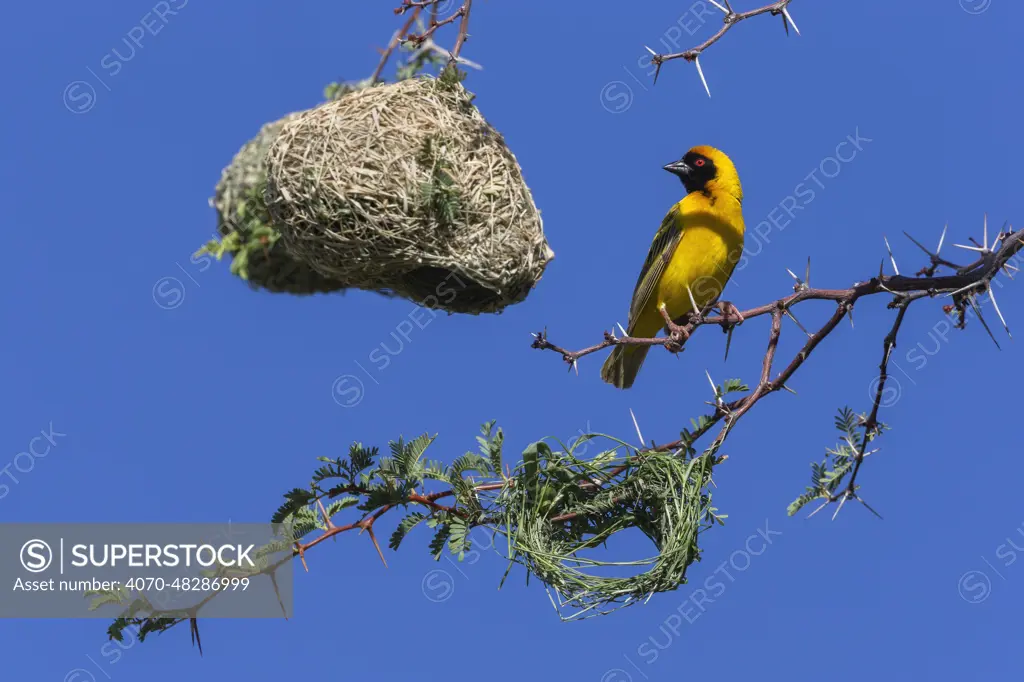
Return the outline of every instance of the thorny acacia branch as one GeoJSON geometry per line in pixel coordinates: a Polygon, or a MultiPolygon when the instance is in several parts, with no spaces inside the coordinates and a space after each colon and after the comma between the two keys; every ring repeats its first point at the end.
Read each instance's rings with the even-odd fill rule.
{"type": "Polygon", "coordinates": [[[421,10],[420,8],[416,8],[410,15],[402,27],[394,33],[388,45],[382,52],[381,58],[376,68],[370,78],[371,82],[375,83],[379,81],[383,71],[391,55],[399,44],[408,33],[412,26],[418,18],[421,10]]]}
{"type": "Polygon", "coordinates": [[[726,33],[742,21],[764,14],[781,15],[783,20],[783,25],[787,35],[791,24],[799,36],[799,31],[788,10],[788,6],[792,0],[776,0],[762,7],[745,12],[738,12],[734,11],[729,0],[709,0],[714,6],[723,12],[723,26],[709,39],[697,46],[681,52],[666,54],[657,53],[647,47],[652,56],[652,62],[656,67],[654,82],[656,83],[662,64],[675,59],[682,59],[695,64],[709,98],[710,91],[699,60],[700,55],[708,48],[723,38],[726,33]]]}
{"type": "Polygon", "coordinates": [[[458,61],[462,48],[469,36],[468,28],[472,4],[472,0],[463,0],[463,4],[453,13],[444,19],[437,19],[438,5],[446,0],[426,0],[422,1],[410,0],[403,0],[402,5],[394,10],[396,14],[402,14],[411,10],[416,13],[427,7],[431,7],[431,16],[429,24],[426,30],[419,34],[411,34],[406,37],[407,40],[419,45],[430,39],[437,30],[460,19],[459,32],[455,45],[450,54],[451,63],[458,61]]]}
{"type": "MultiPolygon", "coordinates": [[[[692,433],[669,443],[650,445],[652,451],[670,451],[689,446],[718,425],[723,424],[712,446],[720,446],[738,420],[764,397],[781,389],[791,390],[786,384],[820,343],[849,315],[851,320],[854,306],[861,298],[882,294],[893,296],[888,307],[898,309],[894,324],[884,340],[878,380],[870,413],[859,425],[864,437],[855,447],[854,468],[848,484],[841,492],[829,495],[826,504],[857,497],[855,483],[869,443],[879,432],[878,414],[888,376],[887,367],[908,307],[917,300],[944,295],[952,297],[954,303],[943,307],[947,313],[956,311],[961,319],[957,327],[964,328],[969,305],[991,336],[975,298],[979,295],[988,292],[1005,328],[1006,324],[996,303],[990,281],[1001,272],[1018,269],[1011,261],[1024,246],[1024,231],[1000,232],[989,246],[986,216],[982,247],[963,247],[980,253],[977,260],[965,266],[959,266],[939,256],[946,232],[934,254],[914,240],[930,257],[932,264],[916,277],[880,274],[846,289],[818,289],[797,278],[793,294],[745,311],[738,311],[730,303],[722,302],[715,306],[726,312],[706,318],[707,309],[675,321],[673,332],[662,338],[638,338],[605,332],[603,341],[578,351],[569,351],[549,341],[546,331],[534,335],[533,348],[558,352],[572,368],[583,357],[615,345],[662,346],[674,353],[679,353],[681,344],[701,326],[716,325],[730,333],[738,323],[764,315],[771,315],[770,332],[759,381],[750,394],[730,402],[721,401],[716,388],[715,408],[692,433]],[[807,334],[807,340],[787,365],[772,376],[784,315],[789,317],[807,334]],[[810,299],[836,302],[835,311],[816,332],[806,332],[790,311],[797,305],[810,299]],[[940,265],[955,270],[952,274],[937,277],[934,272],[940,265]]],[[[894,270],[899,271],[890,253],[894,270]]]]}
{"type": "Polygon", "coordinates": [[[373,83],[379,82],[385,67],[398,45],[407,42],[411,43],[422,49],[428,49],[448,58],[450,65],[457,63],[480,69],[478,64],[461,58],[460,53],[468,35],[468,26],[472,0],[464,0],[463,5],[451,15],[444,19],[438,20],[439,5],[446,0],[427,0],[421,1],[403,0],[402,4],[393,10],[395,14],[400,15],[408,13],[408,17],[402,27],[394,33],[386,48],[381,50],[381,58],[369,80],[373,83]],[[461,18],[458,37],[454,48],[450,51],[434,42],[433,35],[441,27],[452,23],[461,18]],[[413,26],[420,17],[423,10],[429,8],[430,13],[429,25],[421,34],[410,33],[413,26]]]}

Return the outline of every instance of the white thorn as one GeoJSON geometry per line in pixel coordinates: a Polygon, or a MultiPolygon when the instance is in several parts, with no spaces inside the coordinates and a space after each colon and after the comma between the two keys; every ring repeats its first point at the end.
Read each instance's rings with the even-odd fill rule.
{"type": "Polygon", "coordinates": [[[701,310],[697,305],[691,289],[687,283],[687,289],[690,301],[693,308],[693,312],[696,314],[700,314],[701,310]]]}
{"type": "Polygon", "coordinates": [[[578,364],[576,359],[574,359],[572,363],[572,366],[575,371],[577,376],[579,376],[578,364]]]}
{"type": "Polygon", "coordinates": [[[621,332],[623,336],[629,336],[628,332],[624,329],[620,323],[616,323],[621,332]]]}
{"type": "Polygon", "coordinates": [[[1003,235],[1003,231],[1007,224],[1008,223],[1004,223],[1003,227],[1000,229],[999,233],[995,236],[991,246],[990,250],[994,251],[997,243],[1002,239],[1003,235]]]}
{"type": "Polygon", "coordinates": [[[797,26],[793,20],[786,7],[782,7],[782,12],[785,17],[792,25],[794,30],[796,31],[797,35],[800,35],[800,32],[797,26]]]}
{"type": "Polygon", "coordinates": [[[657,53],[648,46],[644,46],[652,56],[657,56],[657,53]]]}
{"type": "Polygon", "coordinates": [[[989,296],[998,315],[1003,325],[1005,330],[1010,338],[1012,339],[1012,335],[1011,335],[1002,313],[1001,312],[996,301],[993,288],[989,284],[988,290],[989,296]]]}
{"type": "Polygon", "coordinates": [[[886,245],[890,258],[892,264],[896,275],[900,274],[895,260],[890,246],[885,236],[882,237],[886,245]]]}
{"type": "Polygon", "coordinates": [[[699,55],[694,60],[697,69],[709,98],[711,97],[710,91],[705,77],[701,66],[699,62],[699,55]]]}
{"type": "MultiPolygon", "coordinates": [[[[432,39],[428,38],[421,47],[411,54],[407,62],[415,60],[418,56],[427,51],[432,51],[451,60],[453,59],[452,53],[442,46],[434,42],[432,39]]],[[[472,61],[459,56],[455,61],[460,64],[478,70],[483,70],[482,66],[472,61]]]]}
{"type": "Polygon", "coordinates": [[[717,402],[719,401],[718,391],[707,369],[706,370],[706,375],[712,388],[714,394],[717,402]]]}
{"type": "Polygon", "coordinates": [[[724,7],[714,0],[708,0],[710,3],[727,15],[730,14],[729,10],[728,10],[724,7]]]}
{"type": "Polygon", "coordinates": [[[983,234],[982,247],[986,246],[988,242],[987,237],[987,231],[988,229],[987,224],[987,211],[984,215],[983,226],[983,234]]]}
{"type": "Polygon", "coordinates": [[[960,248],[973,251],[983,252],[987,250],[983,247],[976,247],[967,245],[955,244],[953,246],[960,248]]]}
{"type": "Polygon", "coordinates": [[[631,408],[630,409],[630,414],[637,432],[641,448],[645,447],[645,441],[640,430],[636,417],[631,408]]]}
{"type": "Polygon", "coordinates": [[[811,258],[809,255],[808,258],[805,274],[805,283],[809,288],[809,280],[811,264],[811,258]]]}
{"type": "Polygon", "coordinates": [[[830,500],[826,499],[826,501],[820,506],[808,515],[808,519],[812,517],[824,508],[830,503],[830,500]]]}
{"type": "Polygon", "coordinates": [[[936,257],[940,253],[942,248],[947,231],[948,227],[948,222],[944,227],[942,234],[941,234],[939,243],[936,252],[936,257]]]}
{"type": "Polygon", "coordinates": [[[848,499],[847,494],[844,494],[832,518],[833,522],[841,510],[847,499],[848,499]]]}
{"type": "Polygon", "coordinates": [[[802,283],[799,277],[794,274],[790,269],[786,268],[786,270],[790,275],[798,284],[802,283]]]}
{"type": "MultiPolygon", "coordinates": [[[[807,330],[798,320],[791,312],[787,307],[783,312],[810,338],[812,335],[807,330]]],[[[884,285],[881,286],[885,289],[884,285]]]]}

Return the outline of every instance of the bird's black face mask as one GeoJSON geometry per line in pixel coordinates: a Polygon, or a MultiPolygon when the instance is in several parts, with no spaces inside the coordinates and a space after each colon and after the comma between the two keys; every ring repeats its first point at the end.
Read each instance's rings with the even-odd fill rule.
{"type": "Polygon", "coordinates": [[[664,170],[668,171],[678,176],[681,180],[688,193],[705,190],[706,186],[716,175],[716,170],[712,160],[702,155],[690,152],[686,154],[682,159],[664,166],[664,170]]]}

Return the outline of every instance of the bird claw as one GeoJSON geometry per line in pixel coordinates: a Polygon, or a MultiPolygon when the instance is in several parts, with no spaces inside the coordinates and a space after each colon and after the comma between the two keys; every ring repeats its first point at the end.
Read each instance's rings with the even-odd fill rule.
{"type": "Polygon", "coordinates": [[[728,301],[720,301],[715,305],[721,313],[723,318],[723,326],[737,326],[743,323],[745,320],[742,314],[734,304],[728,301]],[[737,318],[735,321],[730,321],[731,316],[737,318]]]}
{"type": "Polygon", "coordinates": [[[689,334],[684,327],[678,325],[672,320],[665,307],[661,306],[659,310],[665,322],[665,326],[669,337],[676,345],[680,345],[688,340],[689,334]]]}
{"type": "Polygon", "coordinates": [[[672,341],[677,344],[681,344],[687,342],[690,335],[684,328],[672,323],[668,330],[669,336],[672,341]]]}

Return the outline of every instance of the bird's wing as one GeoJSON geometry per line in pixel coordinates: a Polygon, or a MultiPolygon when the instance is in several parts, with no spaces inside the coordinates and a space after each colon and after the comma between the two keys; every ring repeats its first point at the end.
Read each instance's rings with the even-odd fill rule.
{"type": "Polygon", "coordinates": [[[656,291],[658,283],[678,245],[683,232],[681,225],[679,205],[675,205],[666,215],[654,239],[636,284],[630,308],[629,320],[631,328],[656,291]]]}

